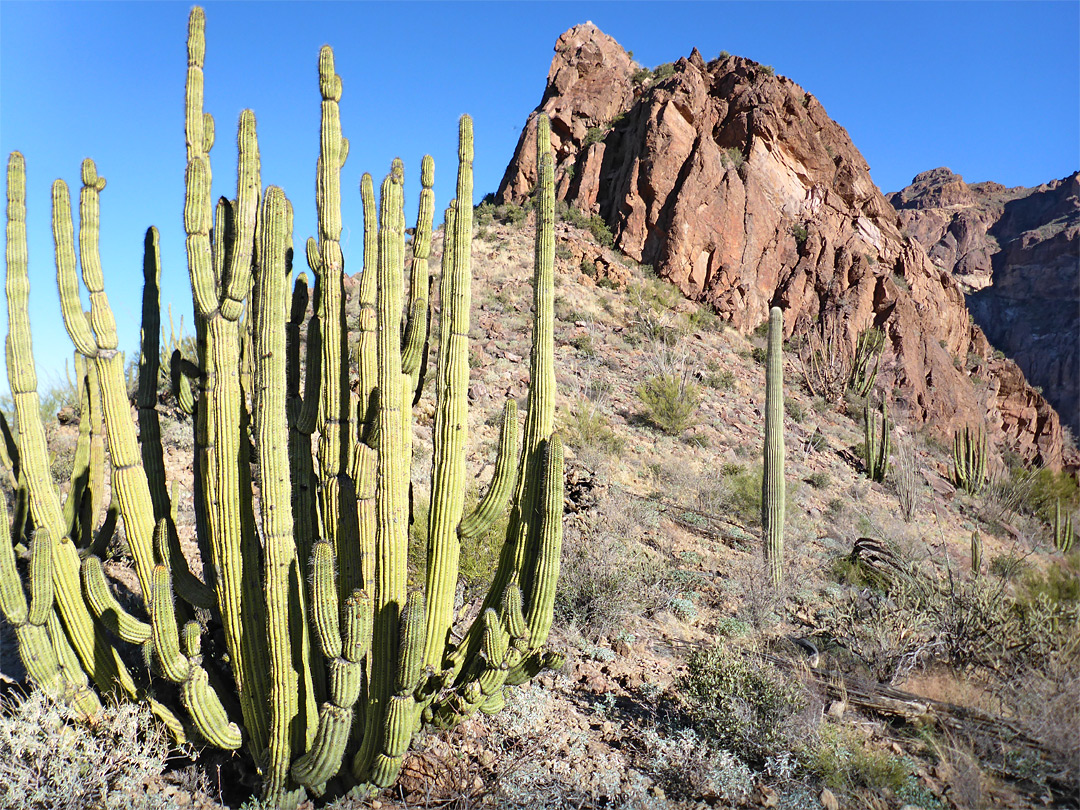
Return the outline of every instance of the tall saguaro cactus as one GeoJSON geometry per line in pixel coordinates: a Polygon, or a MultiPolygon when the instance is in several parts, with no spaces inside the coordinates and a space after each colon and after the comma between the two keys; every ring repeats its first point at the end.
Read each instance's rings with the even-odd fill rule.
{"type": "Polygon", "coordinates": [[[779,587],[782,578],[783,556],[783,537],[785,502],[783,419],[784,409],[783,403],[782,314],[780,307],[773,307],[770,312],[766,369],[766,390],[764,468],[762,487],[762,521],[764,540],[764,551],[773,587],[779,587]]]}
{"type": "Polygon", "coordinates": [[[70,696],[88,716],[100,710],[97,688],[145,700],[178,738],[189,731],[222,750],[245,749],[263,776],[263,799],[273,806],[296,807],[306,792],[366,793],[392,784],[421,722],[451,725],[477,711],[494,712],[504,704],[504,689],[562,661],[547,647],[562,542],[563,452],[554,428],[554,187],[549,122],[538,117],[538,193],[531,385],[519,453],[517,402],[506,402],[492,483],[474,510],[465,510],[473,138],[471,118],[460,120],[457,195],[446,215],[429,514],[425,591],[406,588],[411,521],[412,414],[427,366],[434,168],[430,156],[421,162],[421,193],[407,295],[403,164],[396,159],[381,188],[378,210],[369,174],[361,182],[365,235],[355,379],[351,378],[344,300],[340,199],[348,142],[341,133],[341,84],[329,46],[319,51],[320,143],[316,172],[317,236],[306,243],[313,288],[303,273],[292,281],[292,205],[279,187],[262,189],[254,113],[239,115],[236,196],[212,204],[210,188],[214,119],[203,111],[205,17],[197,7],[189,16],[185,120],[186,152],[184,222],[198,353],[196,364],[173,357],[175,387],[193,418],[195,538],[204,558],[203,580],[189,570],[175,522],[177,505],[165,473],[157,413],[160,260],[155,228],[145,239],[143,323],[136,429],[99,255],[101,177],[89,159],[82,166],[78,257],[68,190],[61,180],[52,188],[57,277],[65,325],[78,353],[82,414],[73,485],[63,506],[50,474],[38,406],[27,307],[29,281],[25,231],[25,170],[18,152],[9,161],[7,238],[8,370],[19,426],[19,446],[3,456],[18,497],[11,527],[0,497],[0,611],[14,626],[30,677],[53,696],[70,696]],[[454,627],[460,542],[490,530],[510,505],[510,520],[494,583],[471,626],[454,627]],[[142,611],[121,608],[97,555],[122,518],[143,597],[142,611]],[[120,644],[138,644],[151,671],[171,681],[187,722],[136,684],[121,655],[120,644]],[[105,495],[101,424],[108,441],[113,502],[97,526],[105,495]],[[20,542],[31,546],[28,565],[13,553],[20,542]],[[80,306],[80,274],[91,304],[88,314],[80,306]],[[29,604],[20,571],[29,578],[29,604]]]}

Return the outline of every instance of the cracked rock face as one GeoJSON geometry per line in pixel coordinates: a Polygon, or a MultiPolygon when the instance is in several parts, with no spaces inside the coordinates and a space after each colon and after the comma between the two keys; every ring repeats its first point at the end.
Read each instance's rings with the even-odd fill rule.
{"type": "Polygon", "coordinates": [[[1031,383],[1038,386],[1077,436],[1080,432],[1080,173],[1033,188],[1010,188],[991,182],[968,184],[945,167],[917,174],[911,185],[888,196],[911,235],[920,242],[936,265],[952,273],[968,292],[967,305],[993,345],[1015,360],[1031,383]]]}
{"type": "MultiPolygon", "coordinates": [[[[842,127],[830,119],[819,102],[795,83],[750,60],[728,56],[706,63],[697,51],[648,78],[615,40],[586,23],[560,36],[539,110],[551,117],[558,197],[574,208],[604,217],[621,251],[654,268],[692,298],[710,303],[732,326],[746,333],[766,321],[771,304],[785,308],[785,334],[801,333],[818,320],[838,321],[851,345],[861,330],[874,325],[884,328],[889,338],[879,386],[897,407],[947,441],[962,426],[984,424],[1000,449],[1009,448],[1026,459],[1058,467],[1062,462],[1062,430],[1057,414],[1011,361],[994,360],[982,330],[971,322],[962,288],[947,270],[936,268],[921,245],[905,233],[895,210],[872,182],[867,164],[842,127]]],[[[498,201],[524,202],[536,180],[532,115],[498,191],[498,201]]]]}

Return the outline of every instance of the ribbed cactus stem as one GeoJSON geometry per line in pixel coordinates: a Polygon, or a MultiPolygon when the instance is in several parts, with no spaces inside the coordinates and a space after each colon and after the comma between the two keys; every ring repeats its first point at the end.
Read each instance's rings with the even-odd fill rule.
{"type": "Polygon", "coordinates": [[[7,169],[6,288],[8,308],[7,373],[18,426],[19,455],[22,474],[29,491],[30,510],[36,526],[47,530],[52,539],[55,598],[71,643],[83,668],[101,689],[111,689],[118,683],[126,693],[135,694],[134,683],[117,653],[94,626],[93,619],[82,595],[78,552],[67,536],[58,495],[50,474],[44,428],[41,421],[29,317],[29,286],[26,232],[25,164],[21,153],[15,152],[10,155],[7,169]]]}
{"type": "Polygon", "coordinates": [[[765,557],[773,587],[779,587],[782,578],[783,562],[783,538],[785,502],[783,415],[783,361],[782,357],[783,317],[780,307],[773,307],[770,312],[766,369],[766,392],[764,466],[762,489],[762,519],[765,557]]]}
{"type": "Polygon", "coordinates": [[[436,378],[437,401],[433,433],[432,496],[428,539],[426,645],[423,663],[437,670],[442,669],[452,617],[459,567],[460,543],[457,532],[464,510],[465,478],[465,447],[468,435],[468,337],[470,325],[471,283],[470,267],[472,168],[473,150],[471,120],[463,115],[459,128],[459,167],[457,185],[459,197],[447,221],[446,242],[451,247],[444,255],[440,294],[442,305],[439,328],[439,351],[436,378]]]}
{"type": "Polygon", "coordinates": [[[971,542],[971,569],[973,576],[977,578],[981,572],[983,546],[979,530],[972,531],[971,542]]]}
{"type": "Polygon", "coordinates": [[[305,601],[300,590],[302,575],[296,555],[291,497],[292,489],[286,416],[286,350],[285,323],[289,302],[290,279],[286,271],[288,203],[281,188],[271,186],[266,191],[259,220],[260,240],[260,262],[252,298],[254,306],[254,343],[256,360],[253,410],[255,443],[258,460],[258,479],[264,507],[261,511],[261,534],[265,557],[264,582],[270,665],[270,736],[264,798],[280,803],[288,788],[287,779],[294,749],[305,745],[305,729],[314,728],[317,718],[310,674],[305,663],[294,656],[294,645],[303,648],[306,629],[305,601]],[[305,715],[299,723],[297,717],[302,711],[305,715]]]}
{"type": "Polygon", "coordinates": [[[881,416],[879,431],[876,425],[876,421],[868,398],[865,404],[864,409],[865,443],[865,460],[868,477],[873,481],[880,483],[884,480],[887,470],[889,456],[891,449],[891,432],[887,414],[886,403],[883,396],[880,408],[881,416]]]}

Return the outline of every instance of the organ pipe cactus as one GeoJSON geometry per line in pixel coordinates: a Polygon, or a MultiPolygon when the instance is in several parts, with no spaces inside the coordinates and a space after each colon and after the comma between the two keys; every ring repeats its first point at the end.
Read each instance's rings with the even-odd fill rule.
{"type": "Polygon", "coordinates": [[[1063,519],[1060,500],[1055,501],[1055,516],[1053,526],[1053,545],[1056,550],[1066,555],[1071,550],[1075,536],[1073,530],[1072,515],[1067,513],[1063,519]]]}
{"type": "Polygon", "coordinates": [[[888,419],[885,401],[883,397],[880,408],[880,431],[877,425],[877,420],[870,407],[869,398],[864,406],[865,440],[864,446],[867,475],[874,482],[883,482],[887,471],[889,457],[891,449],[891,426],[888,419]]]}
{"type": "Polygon", "coordinates": [[[764,467],[762,486],[762,518],[765,558],[768,564],[771,581],[776,588],[781,584],[783,563],[783,536],[785,501],[783,419],[784,409],[783,403],[782,312],[779,307],[773,307],[770,312],[766,369],[766,389],[764,467]]]}
{"type": "Polygon", "coordinates": [[[983,544],[979,530],[972,531],[971,542],[971,570],[974,577],[979,577],[981,573],[983,544]]]}
{"type": "Polygon", "coordinates": [[[378,208],[370,175],[361,181],[365,236],[355,380],[350,375],[341,244],[341,171],[349,151],[339,123],[342,87],[329,46],[319,52],[321,117],[316,189],[318,233],[305,248],[314,283],[292,269],[292,207],[281,188],[261,186],[255,118],[249,110],[239,115],[237,194],[214,205],[210,193],[214,119],[203,111],[204,14],[196,7],[189,19],[185,120],[186,148],[184,222],[197,345],[195,363],[172,353],[170,375],[181,409],[193,414],[195,536],[204,564],[201,578],[189,569],[176,525],[176,491],[167,486],[156,407],[160,343],[158,233],[151,227],[145,241],[143,318],[136,428],[124,387],[124,367],[97,249],[103,180],[91,160],[83,163],[78,258],[68,188],[61,180],[52,189],[58,285],[66,327],[78,353],[81,421],[75,480],[63,506],[49,472],[30,341],[23,159],[15,152],[8,168],[7,287],[9,311],[8,370],[19,428],[19,447],[4,447],[4,464],[18,495],[12,527],[0,501],[0,609],[15,628],[30,677],[46,691],[73,699],[88,716],[101,706],[95,687],[146,701],[179,739],[188,731],[220,749],[245,749],[263,775],[263,800],[278,807],[297,806],[306,791],[361,794],[390,785],[421,722],[450,726],[476,711],[498,711],[506,688],[562,661],[547,648],[562,541],[563,453],[554,425],[554,181],[548,122],[539,116],[536,262],[531,385],[521,443],[515,401],[506,402],[492,483],[473,511],[465,510],[473,143],[471,119],[460,119],[457,197],[447,212],[441,279],[429,531],[425,590],[408,592],[406,580],[411,508],[412,411],[426,372],[430,318],[428,265],[432,241],[434,164],[425,157],[407,296],[403,164],[396,160],[382,184],[378,208]],[[455,629],[454,602],[461,542],[490,530],[509,506],[511,519],[491,589],[472,625],[455,629]],[[142,610],[127,611],[117,601],[98,555],[122,517],[143,599],[142,610]],[[122,644],[139,645],[152,671],[177,685],[179,715],[135,682],[120,654],[122,644]],[[103,440],[107,437],[114,502],[105,509],[103,440]],[[19,544],[30,545],[29,563],[16,560],[19,544]],[[25,598],[20,569],[30,578],[30,603],[25,598]],[[79,270],[91,310],[80,304],[79,270]]]}
{"type": "Polygon", "coordinates": [[[954,435],[953,457],[954,484],[973,495],[980,493],[986,481],[987,439],[982,427],[974,434],[966,427],[954,435]]]}

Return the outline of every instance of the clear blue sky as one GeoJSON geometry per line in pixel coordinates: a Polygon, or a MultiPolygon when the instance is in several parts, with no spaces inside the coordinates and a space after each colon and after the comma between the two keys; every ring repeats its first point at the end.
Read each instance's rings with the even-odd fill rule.
{"type": "MultiPolygon", "coordinates": [[[[216,117],[217,141],[212,154],[215,194],[235,195],[235,122],[243,107],[257,112],[264,184],[283,185],[296,208],[296,243],[300,245],[315,230],[314,171],[318,148],[317,52],[324,42],[334,46],[343,83],[342,122],[352,148],[343,176],[346,268],[359,271],[362,225],[357,187],[363,170],[380,179],[395,155],[407,162],[409,219],[415,217],[417,168],[425,151],[435,157],[437,202],[440,212],[453,193],[457,117],[468,111],[476,123],[476,197],[496,189],[526,116],[540,101],[557,35],[576,23],[591,20],[649,67],[687,55],[695,45],[707,60],[724,50],[770,64],[819,98],[830,115],[845,127],[871,166],[873,179],[886,191],[899,189],[920,171],[945,164],[971,182],[990,179],[1010,185],[1033,185],[1069,174],[1080,165],[1080,3],[1073,2],[723,3],[304,3],[208,2],[207,9],[206,109],[216,117]]],[[[190,299],[183,248],[183,101],[187,2],[18,2],[3,0],[0,4],[0,151],[22,150],[27,161],[33,335],[38,366],[45,375],[58,373],[70,351],[56,302],[49,194],[51,180],[62,176],[76,190],[81,158],[92,156],[109,185],[102,197],[102,252],[107,288],[121,328],[121,348],[135,352],[138,336],[142,235],[152,223],[163,233],[163,298],[190,326],[190,299]]]]}

